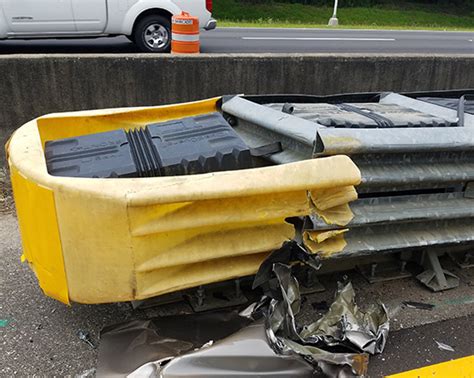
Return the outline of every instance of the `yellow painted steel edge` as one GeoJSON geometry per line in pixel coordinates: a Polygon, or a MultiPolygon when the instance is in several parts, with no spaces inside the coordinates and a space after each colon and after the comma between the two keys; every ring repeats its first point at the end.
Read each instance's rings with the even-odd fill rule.
{"type": "Polygon", "coordinates": [[[471,356],[449,361],[420,368],[388,376],[385,378],[435,378],[433,377],[442,378],[474,378],[474,355],[471,356]]]}
{"type": "Polygon", "coordinates": [[[45,294],[69,305],[68,290],[58,226],[56,215],[56,210],[53,191],[30,181],[14,168],[10,171],[19,225],[22,237],[23,253],[22,260],[26,259],[34,271],[41,287],[45,294]]]}

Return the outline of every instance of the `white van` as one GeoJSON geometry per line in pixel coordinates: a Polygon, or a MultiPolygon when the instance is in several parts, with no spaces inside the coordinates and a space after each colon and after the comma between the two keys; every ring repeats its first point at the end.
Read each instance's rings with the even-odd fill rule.
{"type": "Polygon", "coordinates": [[[201,29],[210,30],[216,28],[216,21],[211,17],[212,9],[212,0],[0,0],[0,39],[82,38],[125,35],[139,47],[143,52],[166,52],[170,50],[171,34],[171,16],[185,11],[198,18],[201,29]]]}

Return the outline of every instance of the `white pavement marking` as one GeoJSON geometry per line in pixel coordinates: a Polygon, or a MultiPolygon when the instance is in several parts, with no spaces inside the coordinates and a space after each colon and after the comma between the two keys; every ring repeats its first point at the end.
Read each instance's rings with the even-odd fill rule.
{"type": "Polygon", "coordinates": [[[323,37],[240,37],[244,40],[300,40],[304,41],[308,40],[321,41],[397,41],[393,38],[355,38],[323,37]]]}

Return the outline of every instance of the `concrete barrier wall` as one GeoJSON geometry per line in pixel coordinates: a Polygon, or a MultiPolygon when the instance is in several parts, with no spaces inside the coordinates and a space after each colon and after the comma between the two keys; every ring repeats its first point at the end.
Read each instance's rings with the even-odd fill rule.
{"type": "MultiPolygon", "coordinates": [[[[348,92],[387,91],[411,91],[474,88],[474,56],[416,55],[304,54],[246,54],[206,55],[197,56],[115,55],[13,55],[0,57],[0,139],[3,143],[15,129],[30,119],[52,112],[141,105],[155,105],[200,99],[219,95],[239,93],[252,94],[279,93],[332,94],[348,92]]],[[[0,164],[5,162],[1,153],[0,164]]]]}

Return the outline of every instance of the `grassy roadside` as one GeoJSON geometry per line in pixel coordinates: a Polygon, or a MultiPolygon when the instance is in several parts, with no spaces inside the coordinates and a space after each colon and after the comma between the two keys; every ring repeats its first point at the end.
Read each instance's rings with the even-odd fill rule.
{"type": "Polygon", "coordinates": [[[308,24],[300,23],[278,22],[262,20],[261,22],[238,22],[223,20],[218,20],[218,27],[226,27],[255,28],[311,28],[333,30],[341,29],[368,30],[402,30],[427,31],[425,30],[434,31],[474,31],[474,27],[447,27],[425,26],[387,26],[370,24],[372,25],[340,25],[336,27],[330,27],[326,24],[308,24]]]}
{"type": "MultiPolygon", "coordinates": [[[[474,11],[458,9],[449,9],[431,6],[429,7],[407,2],[397,2],[369,8],[339,8],[338,15],[340,28],[371,29],[458,30],[474,30],[474,11]]],[[[264,27],[327,27],[327,23],[332,13],[332,8],[326,7],[319,7],[300,4],[276,3],[258,4],[242,3],[237,0],[214,0],[214,15],[218,20],[219,26],[264,27]]]]}
{"type": "Polygon", "coordinates": [[[256,28],[312,28],[334,30],[340,29],[369,30],[402,30],[427,31],[425,30],[434,31],[474,31],[474,26],[470,27],[452,27],[430,26],[393,26],[369,24],[365,25],[348,25],[342,24],[336,27],[330,27],[326,24],[309,24],[301,23],[279,22],[263,20],[259,22],[250,22],[246,21],[238,22],[219,19],[218,22],[218,27],[227,27],[256,28]]]}

